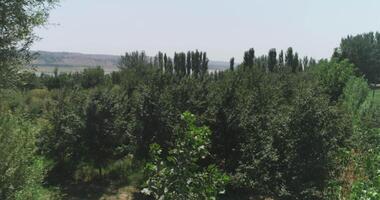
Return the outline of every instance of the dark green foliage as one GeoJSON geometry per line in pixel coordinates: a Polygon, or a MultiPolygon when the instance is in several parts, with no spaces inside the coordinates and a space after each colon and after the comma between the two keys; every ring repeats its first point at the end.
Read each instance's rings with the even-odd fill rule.
{"type": "MultiPolygon", "coordinates": [[[[146,52],[142,52],[134,51],[136,52],[127,53],[123,56],[121,57],[119,65],[119,68],[122,69],[132,68],[139,69],[143,67],[149,63],[149,60],[145,53],[146,52]]],[[[166,64],[166,61],[165,62],[166,64]]]]}
{"type": "Polygon", "coordinates": [[[274,72],[277,65],[277,56],[276,49],[271,49],[268,54],[268,69],[270,72],[274,72]]]}
{"type": "Polygon", "coordinates": [[[230,61],[230,70],[233,71],[234,71],[235,63],[235,58],[231,58],[230,61]]]}
{"type": "Polygon", "coordinates": [[[254,62],[255,58],[255,50],[252,48],[250,49],[244,53],[244,58],[243,65],[247,67],[253,67],[254,62]]]}
{"type": "Polygon", "coordinates": [[[292,63],[292,72],[294,73],[299,71],[300,67],[299,68],[300,64],[298,54],[299,53],[295,53],[292,63]]]}
{"type": "Polygon", "coordinates": [[[208,125],[214,133],[212,135],[212,147],[211,151],[216,157],[217,162],[228,172],[234,172],[238,165],[240,158],[240,153],[241,130],[239,126],[240,97],[238,93],[240,83],[239,78],[232,73],[223,74],[223,79],[213,83],[209,91],[207,102],[209,102],[206,115],[208,125]]]}
{"type": "MultiPolygon", "coordinates": [[[[290,46],[287,50],[285,57],[285,66],[288,68],[293,70],[294,63],[294,57],[293,50],[290,46]]],[[[293,72],[295,71],[291,71],[293,72]]]]}
{"type": "Polygon", "coordinates": [[[278,82],[276,75],[267,77],[262,75],[263,72],[255,71],[250,75],[247,84],[252,86],[250,92],[245,94],[245,106],[242,110],[240,126],[242,130],[242,159],[236,173],[237,185],[241,184],[252,193],[264,197],[270,197],[276,199],[323,199],[332,164],[339,148],[345,146],[350,134],[349,123],[342,114],[337,111],[335,107],[329,105],[329,99],[319,93],[319,89],[314,87],[315,85],[302,81],[296,84],[292,101],[288,104],[283,103],[288,101],[285,93],[281,91],[287,81],[278,82]]]}
{"type": "Polygon", "coordinates": [[[89,102],[86,108],[84,124],[85,124],[82,142],[84,152],[83,154],[85,162],[86,160],[98,169],[101,176],[101,169],[105,167],[111,161],[119,159],[128,153],[127,148],[130,144],[127,124],[120,118],[119,114],[121,106],[118,101],[118,97],[111,92],[113,91],[97,89],[99,90],[94,91],[89,98],[89,102]]]}
{"type": "Polygon", "coordinates": [[[192,57],[191,56],[191,52],[187,52],[186,68],[186,74],[189,75],[191,74],[192,64],[192,60],[191,62],[192,57]]]}
{"type": "Polygon", "coordinates": [[[349,36],[343,39],[342,40],[339,48],[334,51],[333,57],[341,59],[347,59],[355,65],[363,75],[367,78],[370,83],[379,83],[380,81],[379,76],[380,78],[380,33],[376,32],[376,33],[371,32],[369,33],[361,34],[354,36],[349,36]]]}
{"type": "Polygon", "coordinates": [[[81,107],[86,103],[82,93],[81,95],[79,91],[67,92],[69,91],[61,91],[53,97],[54,101],[51,109],[46,118],[50,121],[43,129],[38,141],[39,141],[39,152],[54,162],[53,167],[49,176],[49,180],[56,181],[65,178],[70,178],[81,158],[83,151],[82,147],[83,133],[85,126],[83,113],[85,108],[81,107]]]}
{"type": "Polygon", "coordinates": [[[285,179],[288,183],[289,187],[290,199],[324,199],[324,191],[327,187],[327,181],[331,178],[330,174],[334,167],[334,160],[338,153],[340,148],[345,147],[352,131],[350,128],[350,121],[337,111],[335,107],[329,106],[329,99],[322,97],[317,97],[314,89],[308,89],[302,93],[296,100],[295,108],[290,115],[290,122],[289,127],[290,135],[287,145],[291,149],[287,149],[289,162],[286,172],[285,179]]]}
{"type": "Polygon", "coordinates": [[[105,80],[104,71],[100,66],[93,69],[84,69],[83,73],[82,74],[83,78],[81,78],[83,88],[90,88],[103,84],[105,80]]]}
{"type": "Polygon", "coordinates": [[[282,49],[281,52],[280,52],[278,60],[279,68],[282,70],[284,66],[284,54],[282,49]]]}

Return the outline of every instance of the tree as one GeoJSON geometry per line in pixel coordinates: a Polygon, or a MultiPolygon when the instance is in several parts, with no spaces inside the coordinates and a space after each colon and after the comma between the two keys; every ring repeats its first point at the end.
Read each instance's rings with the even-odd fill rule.
{"type": "Polygon", "coordinates": [[[299,67],[300,63],[298,55],[298,53],[295,53],[293,58],[292,65],[292,72],[295,73],[298,71],[299,71],[299,67]]]}
{"type": "Polygon", "coordinates": [[[357,66],[361,74],[362,74],[367,78],[370,83],[379,83],[380,81],[380,33],[376,32],[377,33],[370,32],[353,36],[349,36],[342,39],[340,46],[334,53],[333,57],[339,57],[340,60],[347,59],[351,62],[356,66],[357,66]]]}
{"type": "Polygon", "coordinates": [[[164,65],[163,54],[164,53],[160,52],[158,54],[158,59],[159,67],[162,73],[164,70],[164,65]]]}
{"type": "Polygon", "coordinates": [[[167,68],[168,62],[168,58],[165,52],[163,60],[164,62],[164,66],[165,74],[168,70],[167,68]]]}
{"type": "Polygon", "coordinates": [[[38,142],[39,152],[44,156],[52,161],[53,163],[52,169],[48,173],[48,180],[54,183],[58,182],[63,179],[70,179],[72,176],[80,160],[82,160],[84,151],[83,146],[83,131],[85,126],[83,112],[84,114],[83,104],[85,104],[85,95],[79,91],[69,91],[69,89],[61,91],[57,94],[53,95],[52,109],[50,111],[46,116],[49,122],[42,128],[41,133],[38,137],[38,142]]]}
{"type": "Polygon", "coordinates": [[[340,148],[348,146],[348,141],[352,132],[350,123],[350,119],[346,118],[344,114],[339,111],[334,107],[329,105],[329,99],[322,96],[315,97],[316,88],[310,88],[297,95],[295,109],[291,112],[290,117],[289,129],[290,133],[287,142],[291,146],[291,150],[288,150],[290,156],[288,157],[289,163],[285,177],[291,197],[290,199],[323,199],[323,193],[326,189],[328,180],[331,180],[331,173],[339,167],[336,164],[336,156],[339,154],[340,148]]]}
{"type": "Polygon", "coordinates": [[[205,169],[197,164],[209,156],[208,150],[210,143],[210,130],[206,127],[197,127],[195,116],[187,112],[181,116],[185,123],[178,131],[176,135],[176,141],[173,149],[171,149],[166,157],[162,155],[162,151],[159,145],[155,144],[151,145],[151,153],[152,161],[145,166],[149,177],[146,183],[147,187],[142,190],[142,192],[157,199],[165,199],[169,200],[182,199],[196,200],[194,199],[215,199],[218,195],[224,191],[224,187],[229,178],[213,165],[209,165],[205,169]]]}
{"type": "Polygon", "coordinates": [[[287,50],[285,57],[285,63],[286,67],[293,70],[294,63],[294,59],[293,50],[290,46],[287,50]]]}
{"type": "Polygon", "coordinates": [[[128,135],[124,126],[120,127],[118,126],[118,122],[120,122],[117,104],[115,96],[112,95],[111,91],[104,91],[98,89],[91,95],[90,100],[86,108],[85,128],[83,138],[84,158],[99,170],[100,177],[102,174],[102,170],[109,162],[120,158],[125,155],[126,147],[123,145],[127,145],[126,140],[128,135]]]}
{"type": "Polygon", "coordinates": [[[277,65],[277,57],[276,48],[275,50],[274,48],[270,50],[268,54],[268,68],[270,72],[274,72],[275,68],[277,65]]]}
{"type": "Polygon", "coordinates": [[[171,58],[169,57],[168,56],[165,68],[166,71],[165,72],[169,74],[173,74],[174,69],[173,68],[173,62],[171,58]]]}
{"type": "Polygon", "coordinates": [[[208,60],[206,52],[202,52],[204,53],[201,52],[202,64],[201,65],[201,74],[204,75],[207,73],[208,68],[208,64],[209,60],[208,60]]]}
{"type": "Polygon", "coordinates": [[[315,76],[319,82],[320,86],[324,88],[325,93],[327,93],[333,101],[337,101],[342,94],[348,80],[355,76],[355,69],[354,65],[347,60],[339,61],[335,59],[329,61],[323,61],[318,64],[314,72],[315,76]]]}
{"type": "Polygon", "coordinates": [[[281,70],[284,66],[284,54],[282,49],[279,55],[279,67],[281,70]]]}
{"type": "Polygon", "coordinates": [[[0,8],[1,13],[0,22],[0,88],[16,86],[15,85],[18,79],[18,72],[20,67],[31,60],[32,56],[29,50],[30,47],[37,37],[34,33],[34,28],[45,24],[49,15],[49,11],[53,8],[58,1],[56,0],[20,0],[18,1],[0,1],[0,8]]]}
{"type": "Polygon", "coordinates": [[[121,56],[118,67],[122,70],[130,69],[134,69],[141,70],[142,67],[148,64],[149,64],[149,59],[146,55],[145,52],[140,52],[136,51],[134,52],[128,53],[128,52],[123,56],[121,56]]]}
{"type": "Polygon", "coordinates": [[[230,60],[230,70],[233,71],[234,69],[235,61],[234,63],[235,59],[233,56],[230,60]]]}
{"type": "Polygon", "coordinates": [[[303,70],[306,70],[309,66],[309,58],[306,56],[305,56],[302,61],[303,66],[303,70]]]}
{"type": "Polygon", "coordinates": [[[190,50],[189,52],[187,52],[186,68],[186,73],[189,77],[190,76],[192,67],[192,58],[190,50]]]}
{"type": "Polygon", "coordinates": [[[104,70],[99,66],[95,68],[84,69],[83,73],[82,74],[82,87],[87,88],[91,88],[104,83],[105,79],[104,70]]]}
{"type": "Polygon", "coordinates": [[[252,67],[254,63],[255,55],[255,50],[252,48],[250,49],[244,53],[244,58],[243,65],[247,67],[252,67]]]}

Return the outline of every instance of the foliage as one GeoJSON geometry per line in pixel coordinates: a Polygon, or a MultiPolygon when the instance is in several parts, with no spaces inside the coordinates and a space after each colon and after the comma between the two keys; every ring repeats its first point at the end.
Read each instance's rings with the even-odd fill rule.
{"type": "Polygon", "coordinates": [[[351,78],[355,76],[355,69],[353,65],[348,62],[348,60],[339,61],[334,59],[330,61],[323,61],[319,63],[317,67],[314,68],[315,73],[314,73],[318,80],[320,85],[325,88],[325,92],[330,96],[332,101],[337,101],[342,94],[346,84],[351,78]]]}
{"type": "Polygon", "coordinates": [[[39,137],[38,144],[40,153],[53,161],[53,165],[49,175],[49,180],[59,180],[59,178],[67,178],[71,176],[80,160],[80,156],[83,152],[82,147],[82,141],[83,135],[82,133],[85,126],[82,106],[85,100],[79,91],[59,91],[53,96],[52,109],[45,115],[49,123],[45,124],[39,137]]]}
{"type": "Polygon", "coordinates": [[[151,195],[157,199],[215,199],[219,193],[224,191],[224,186],[228,180],[228,177],[220,171],[214,165],[210,165],[205,168],[201,167],[198,163],[209,156],[208,148],[210,144],[210,130],[206,127],[197,127],[195,117],[186,111],[182,116],[186,126],[180,129],[176,136],[175,148],[170,150],[165,158],[163,158],[162,151],[159,145],[155,144],[151,146],[152,163],[148,163],[146,167],[148,174],[147,187],[141,191],[146,194],[151,195]]]}
{"type": "Polygon", "coordinates": [[[82,74],[83,78],[81,78],[82,83],[81,83],[83,88],[91,88],[104,83],[105,79],[104,75],[104,71],[100,66],[92,69],[84,69],[83,73],[82,74]]]}
{"type": "Polygon", "coordinates": [[[379,83],[380,81],[379,76],[380,78],[380,59],[379,55],[380,47],[380,33],[376,32],[377,33],[369,32],[371,33],[366,33],[353,36],[349,36],[342,39],[340,46],[333,56],[340,59],[347,59],[351,62],[357,66],[360,71],[366,78],[370,83],[379,83]]]}
{"type": "Polygon", "coordinates": [[[49,14],[49,10],[55,6],[56,0],[21,0],[19,1],[1,1],[0,8],[2,15],[0,19],[1,32],[0,43],[0,88],[15,87],[17,84],[18,76],[18,72],[21,65],[30,60],[31,56],[29,50],[29,48],[36,38],[35,34],[33,33],[33,29],[46,23],[47,18],[49,14]]]}
{"type": "Polygon", "coordinates": [[[127,124],[119,117],[120,105],[117,101],[118,100],[111,91],[98,89],[93,92],[90,97],[86,108],[84,124],[85,124],[82,142],[84,152],[83,155],[84,159],[99,169],[100,176],[102,174],[101,169],[105,167],[110,161],[122,158],[126,154],[129,143],[127,139],[131,139],[128,136],[127,124]]]}
{"type": "Polygon", "coordinates": [[[39,199],[46,198],[46,194],[42,186],[44,176],[45,168],[44,160],[35,154],[37,149],[35,145],[36,136],[39,130],[39,127],[34,125],[30,122],[26,121],[19,117],[4,112],[0,117],[0,144],[1,148],[0,153],[0,199],[39,199]]]}

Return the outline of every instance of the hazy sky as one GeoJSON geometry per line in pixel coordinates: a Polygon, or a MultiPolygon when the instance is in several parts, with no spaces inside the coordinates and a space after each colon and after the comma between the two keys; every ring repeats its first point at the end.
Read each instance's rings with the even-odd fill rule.
{"type": "Polygon", "coordinates": [[[380,31],[380,0],[186,0],[62,0],[59,7],[52,11],[50,21],[51,25],[36,31],[43,39],[35,44],[33,49],[39,50],[110,54],[120,55],[127,51],[140,50],[145,50],[148,55],[153,55],[160,50],[171,54],[175,51],[184,51],[197,49],[208,52],[208,56],[213,60],[228,60],[233,56],[240,61],[244,51],[251,47],[255,48],[257,54],[266,54],[270,48],[284,49],[291,46],[302,55],[312,56],[318,58],[329,57],[342,38],[348,35],[372,31],[380,31]]]}

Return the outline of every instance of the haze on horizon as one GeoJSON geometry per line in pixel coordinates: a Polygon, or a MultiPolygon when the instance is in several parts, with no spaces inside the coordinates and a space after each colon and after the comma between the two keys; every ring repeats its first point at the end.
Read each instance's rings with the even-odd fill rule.
{"type": "Polygon", "coordinates": [[[37,33],[42,39],[33,45],[33,50],[78,52],[85,53],[122,55],[127,51],[143,50],[149,55],[154,55],[159,51],[171,54],[175,52],[199,49],[207,52],[211,60],[228,61],[232,56],[241,62],[244,50],[254,47],[257,55],[266,54],[270,48],[285,49],[291,46],[303,56],[311,56],[318,59],[330,57],[334,48],[338,46],[341,38],[348,35],[380,30],[380,0],[336,0],[332,1],[324,0],[315,1],[307,0],[266,1],[262,0],[195,0],[189,1],[167,0],[156,1],[150,0],[111,0],[107,1],[93,0],[62,0],[59,7],[51,13],[49,26],[38,29],[37,33]]]}

